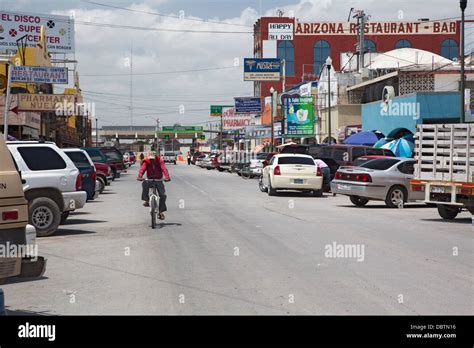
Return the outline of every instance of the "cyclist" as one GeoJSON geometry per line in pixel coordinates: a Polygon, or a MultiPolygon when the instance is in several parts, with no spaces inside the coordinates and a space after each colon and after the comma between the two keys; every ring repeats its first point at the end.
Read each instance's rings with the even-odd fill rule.
{"type": "Polygon", "coordinates": [[[161,157],[153,154],[145,158],[139,171],[137,180],[143,181],[142,186],[142,195],[141,197],[144,202],[143,205],[145,207],[149,207],[149,189],[155,187],[156,187],[159,195],[159,219],[164,221],[165,217],[163,213],[167,211],[166,202],[166,197],[165,187],[162,181],[150,182],[143,179],[143,176],[146,171],[147,179],[163,180],[163,177],[166,182],[170,181],[170,177],[168,171],[164,162],[161,157]]]}

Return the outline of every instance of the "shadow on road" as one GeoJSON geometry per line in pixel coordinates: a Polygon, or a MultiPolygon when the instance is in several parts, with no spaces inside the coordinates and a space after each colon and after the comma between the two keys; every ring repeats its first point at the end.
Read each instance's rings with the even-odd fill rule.
{"type": "Polygon", "coordinates": [[[6,282],[5,284],[17,284],[27,282],[32,282],[44,280],[50,279],[48,277],[44,276],[41,277],[17,277],[9,278],[6,282]]]}
{"type": "MultiPolygon", "coordinates": [[[[361,207],[357,207],[353,205],[338,205],[338,207],[352,208],[355,209],[378,209],[393,210],[398,209],[400,208],[391,208],[385,205],[379,204],[381,205],[368,205],[361,207]]],[[[402,208],[401,209],[414,209],[429,208],[433,209],[434,208],[427,205],[418,205],[414,204],[412,205],[406,205],[402,208]]]]}
{"type": "Polygon", "coordinates": [[[160,229],[167,226],[182,226],[182,224],[180,223],[160,223],[156,226],[160,229]]]}
{"type": "MultiPolygon", "coordinates": [[[[67,229],[59,228],[53,236],[50,237],[63,236],[73,235],[88,234],[93,234],[97,233],[93,231],[89,231],[74,229],[67,229]]],[[[49,238],[47,237],[41,237],[44,238],[49,238]]]]}
{"type": "Polygon", "coordinates": [[[446,220],[441,218],[437,219],[436,218],[434,219],[422,219],[422,221],[431,222],[440,222],[454,224],[452,223],[459,224],[470,224],[472,223],[472,219],[470,218],[459,218],[451,220],[446,220]]]}
{"type": "MultiPolygon", "coordinates": [[[[104,191],[104,192],[99,195],[117,194],[115,193],[117,192],[110,191],[104,191]]],[[[89,204],[89,201],[88,202],[89,204]]]]}
{"type": "Polygon", "coordinates": [[[48,314],[44,312],[40,312],[27,310],[10,310],[8,306],[6,306],[6,312],[8,316],[51,316],[51,314],[48,314]]]}
{"type": "Polygon", "coordinates": [[[97,220],[78,219],[71,218],[71,219],[66,220],[66,221],[63,225],[63,226],[72,225],[84,224],[99,223],[104,223],[109,221],[97,220]]]}

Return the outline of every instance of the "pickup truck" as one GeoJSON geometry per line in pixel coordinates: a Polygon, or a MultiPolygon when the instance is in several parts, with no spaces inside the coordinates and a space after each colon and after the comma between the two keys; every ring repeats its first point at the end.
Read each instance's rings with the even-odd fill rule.
{"type": "Polygon", "coordinates": [[[29,221],[36,229],[38,237],[53,235],[60,224],[64,222],[70,212],[83,207],[86,203],[87,193],[82,190],[82,179],[79,171],[69,157],[53,143],[49,142],[27,141],[15,141],[6,143],[24,179],[23,190],[28,203],[28,215],[29,221]]]}
{"type": "Polygon", "coordinates": [[[411,190],[424,192],[426,203],[436,205],[440,216],[444,219],[453,220],[464,208],[474,215],[474,124],[436,124],[434,125],[418,125],[415,148],[415,177],[411,182],[411,190]]]}
{"type": "Polygon", "coordinates": [[[175,166],[177,163],[177,157],[175,153],[171,152],[165,152],[163,156],[163,159],[165,163],[173,163],[175,166]]]}
{"type": "Polygon", "coordinates": [[[3,134],[0,132],[0,244],[1,248],[0,257],[0,284],[4,283],[8,278],[16,276],[35,277],[39,277],[43,275],[46,267],[46,259],[35,254],[35,245],[36,233],[35,229],[32,225],[28,225],[28,203],[24,196],[20,174],[15,165],[3,139],[3,134]],[[17,251],[24,250],[16,255],[4,254],[11,250],[14,245],[17,251]]]}

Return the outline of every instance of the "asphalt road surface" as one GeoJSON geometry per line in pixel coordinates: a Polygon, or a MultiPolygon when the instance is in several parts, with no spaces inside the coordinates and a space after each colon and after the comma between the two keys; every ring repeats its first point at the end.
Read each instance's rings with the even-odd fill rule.
{"type": "Polygon", "coordinates": [[[34,281],[15,279],[4,286],[7,308],[12,315],[30,313],[49,315],[64,314],[370,314],[474,314],[474,235],[469,214],[464,213],[454,222],[442,221],[435,209],[421,204],[409,205],[403,209],[388,209],[381,203],[370,203],[366,208],[354,208],[345,196],[314,198],[291,193],[272,198],[259,191],[256,180],[245,180],[236,175],[180,165],[169,167],[173,182],[167,183],[168,209],[166,220],[155,229],[151,229],[148,210],[140,205],[140,184],[135,180],[138,168],[134,167],[110,186],[104,194],[71,217],[55,236],[38,239],[40,254],[48,258],[48,267],[44,277],[34,281]],[[328,257],[329,246],[355,245],[360,254],[341,253],[338,257],[328,257]]]}

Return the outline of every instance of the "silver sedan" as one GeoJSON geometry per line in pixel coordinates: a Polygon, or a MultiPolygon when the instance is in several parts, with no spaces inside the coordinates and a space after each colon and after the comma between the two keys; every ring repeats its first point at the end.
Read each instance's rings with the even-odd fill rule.
{"type": "Polygon", "coordinates": [[[364,206],[371,200],[377,200],[384,201],[387,206],[392,208],[404,206],[402,205],[409,201],[424,200],[424,192],[415,192],[410,190],[410,181],[413,177],[415,160],[410,158],[395,158],[379,158],[371,160],[358,167],[341,167],[337,172],[334,179],[331,184],[331,189],[333,193],[338,194],[347,195],[355,206],[364,206]]]}

